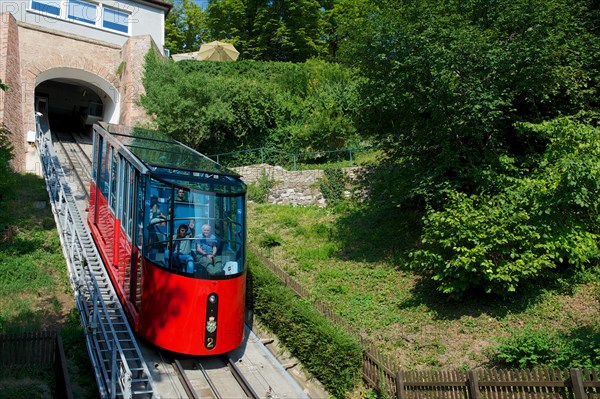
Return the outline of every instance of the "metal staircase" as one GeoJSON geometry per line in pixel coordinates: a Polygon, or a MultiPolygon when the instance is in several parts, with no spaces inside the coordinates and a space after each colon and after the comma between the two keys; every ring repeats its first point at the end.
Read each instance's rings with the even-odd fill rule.
{"type": "Polygon", "coordinates": [[[86,222],[82,219],[64,171],[53,147],[47,121],[43,115],[37,117],[36,125],[37,129],[36,142],[55,220],[60,237],[64,254],[67,261],[69,276],[85,333],[86,343],[100,392],[101,398],[160,398],[129,324],[93,241],[86,222]]]}

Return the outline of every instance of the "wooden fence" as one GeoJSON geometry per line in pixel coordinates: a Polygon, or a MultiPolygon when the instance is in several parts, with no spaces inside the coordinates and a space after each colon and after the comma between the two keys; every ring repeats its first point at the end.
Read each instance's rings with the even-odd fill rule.
{"type": "MultiPolygon", "coordinates": [[[[363,350],[363,359],[362,376],[366,384],[390,397],[400,399],[548,399],[552,398],[577,399],[600,399],[600,370],[584,370],[574,369],[566,370],[552,369],[530,370],[510,370],[480,369],[465,371],[432,371],[418,372],[403,371],[391,361],[379,353],[374,344],[361,339],[363,350]]],[[[262,249],[250,244],[250,249],[258,256],[262,263],[275,274],[301,298],[310,298],[311,294],[283,270],[270,260],[271,249],[262,249]]],[[[315,305],[321,313],[351,334],[360,336],[348,323],[336,315],[330,308],[320,301],[316,300],[315,305]]]]}
{"type": "Polygon", "coordinates": [[[55,397],[68,399],[72,399],[72,392],[62,340],[58,333],[50,331],[42,331],[19,334],[7,335],[0,335],[0,372],[4,370],[26,368],[30,367],[35,368],[49,368],[54,369],[56,376],[55,397]]]}

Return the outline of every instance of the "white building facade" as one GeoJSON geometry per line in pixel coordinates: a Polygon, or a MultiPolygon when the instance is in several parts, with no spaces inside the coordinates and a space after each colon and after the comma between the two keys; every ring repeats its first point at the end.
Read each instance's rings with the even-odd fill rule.
{"type": "Polygon", "coordinates": [[[0,0],[0,78],[10,89],[0,93],[0,123],[10,131],[15,155],[13,166],[16,170],[24,170],[26,153],[31,149],[27,141],[27,132],[34,129],[36,111],[49,112],[50,122],[71,123],[75,120],[87,125],[99,120],[130,125],[146,121],[148,117],[136,102],[144,91],[141,81],[145,54],[151,50],[163,55],[164,37],[164,20],[172,5],[158,0],[138,1],[44,0],[22,0],[14,1],[0,0]]]}

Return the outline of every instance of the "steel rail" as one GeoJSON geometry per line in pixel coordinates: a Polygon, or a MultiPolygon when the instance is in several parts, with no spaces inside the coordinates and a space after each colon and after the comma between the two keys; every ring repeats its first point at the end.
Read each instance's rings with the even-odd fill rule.
{"type": "Polygon", "coordinates": [[[200,399],[200,395],[197,395],[189,379],[186,374],[184,369],[179,360],[175,359],[173,363],[174,370],[175,370],[179,379],[183,386],[183,388],[190,399],[200,399]]]}
{"type": "Polygon", "coordinates": [[[222,356],[223,361],[227,364],[233,376],[239,384],[249,398],[256,399],[261,399],[261,396],[257,394],[254,390],[251,385],[237,366],[228,356],[222,356]]]}

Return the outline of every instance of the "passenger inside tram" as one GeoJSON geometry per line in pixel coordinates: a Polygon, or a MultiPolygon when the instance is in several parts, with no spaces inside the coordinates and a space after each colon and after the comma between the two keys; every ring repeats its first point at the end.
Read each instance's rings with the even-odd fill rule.
{"type": "Polygon", "coordinates": [[[177,196],[176,194],[175,201],[178,202],[188,202],[187,196],[185,192],[182,188],[179,188],[177,191],[177,196]]]}
{"type": "Polygon", "coordinates": [[[202,227],[200,238],[196,242],[195,251],[196,255],[195,260],[199,263],[201,267],[205,268],[208,273],[212,275],[222,271],[222,267],[216,263],[216,259],[219,243],[217,237],[212,232],[211,226],[205,223],[202,227]]]}
{"type": "Polygon", "coordinates": [[[169,256],[169,248],[166,249],[165,254],[166,259],[171,259],[172,263],[172,267],[179,271],[181,267],[187,273],[194,273],[194,259],[192,256],[192,250],[193,240],[195,236],[194,221],[190,220],[189,224],[183,224],[179,225],[177,232],[173,237],[173,251],[172,260],[169,256]]]}
{"type": "Polygon", "coordinates": [[[237,221],[242,215],[238,204],[229,198],[202,191],[189,190],[176,185],[168,186],[153,179],[150,188],[150,209],[145,219],[149,226],[147,240],[147,257],[155,264],[177,273],[191,274],[197,278],[221,277],[242,272],[238,265],[243,262],[239,257],[243,256],[241,243],[243,242],[243,225],[237,221]],[[201,232],[196,233],[194,229],[195,225],[202,226],[201,232]],[[171,232],[171,226],[178,228],[171,232]],[[180,231],[180,227],[187,230],[180,231]]]}
{"type": "Polygon", "coordinates": [[[168,219],[168,216],[165,215],[160,208],[158,202],[158,197],[152,195],[150,205],[150,221],[148,231],[149,229],[149,242],[151,246],[160,247],[164,247],[167,241],[168,231],[166,228],[165,223],[168,219]]]}

